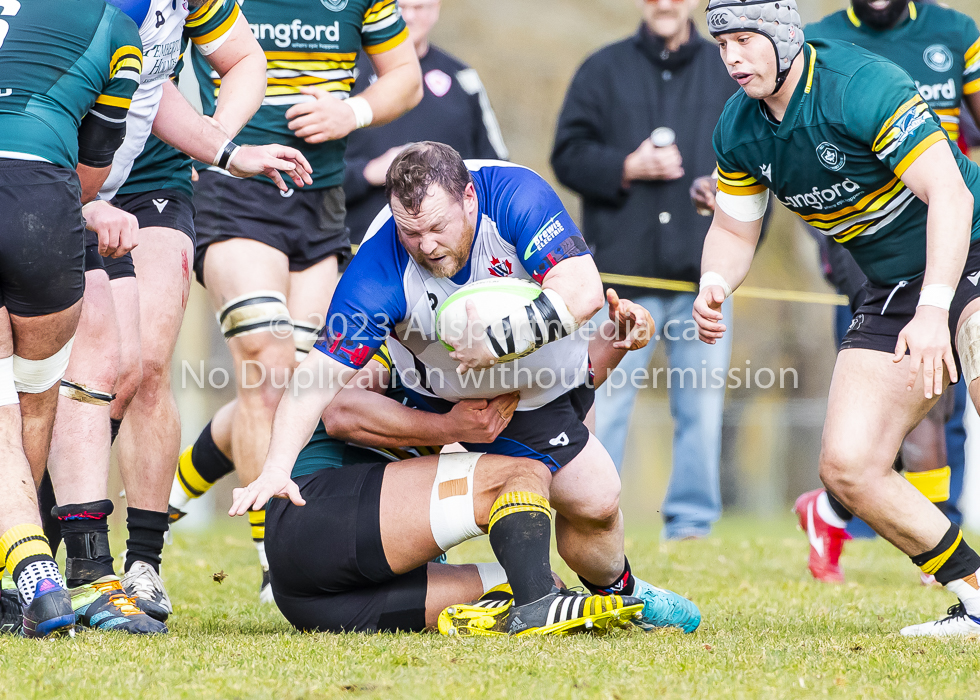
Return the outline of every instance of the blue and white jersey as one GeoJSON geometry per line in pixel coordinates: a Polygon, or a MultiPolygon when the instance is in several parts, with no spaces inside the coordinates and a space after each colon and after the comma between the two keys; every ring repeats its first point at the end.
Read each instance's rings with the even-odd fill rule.
{"type": "Polygon", "coordinates": [[[435,334],[436,311],[447,298],[467,284],[495,277],[508,277],[541,283],[552,267],[567,258],[590,254],[588,247],[554,190],[533,170],[500,161],[466,161],[474,181],[479,207],[477,224],[469,259],[463,269],[452,278],[437,278],[416,263],[401,244],[389,209],[380,212],[339,284],[332,301],[323,333],[314,347],[343,364],[357,368],[363,366],[388,337],[388,347],[403,385],[413,392],[454,402],[467,398],[489,398],[513,391],[520,391],[519,411],[538,408],[586,381],[588,370],[588,339],[582,330],[547,345],[524,358],[460,376],[456,371],[457,365],[435,334]]]}

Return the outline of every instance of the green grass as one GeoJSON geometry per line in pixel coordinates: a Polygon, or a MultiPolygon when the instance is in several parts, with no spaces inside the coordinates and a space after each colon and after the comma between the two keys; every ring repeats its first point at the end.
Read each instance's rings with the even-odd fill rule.
{"type": "MultiPolygon", "coordinates": [[[[244,522],[211,535],[180,534],[168,551],[165,572],[177,609],[167,638],[135,639],[111,633],[81,633],[75,638],[40,642],[11,638],[0,638],[0,698],[274,698],[278,700],[337,697],[570,698],[977,698],[980,694],[980,640],[905,640],[896,633],[901,626],[938,617],[954,600],[942,590],[922,589],[910,561],[883,542],[849,542],[845,556],[849,584],[833,587],[812,583],[805,568],[806,542],[789,521],[759,522],[732,518],[721,523],[715,536],[704,541],[660,544],[654,532],[632,531],[626,545],[637,574],[692,597],[701,607],[705,622],[696,634],[619,632],[609,637],[534,638],[517,640],[450,640],[434,635],[305,635],[294,632],[276,610],[256,604],[259,570],[244,522]],[[212,575],[223,570],[228,577],[215,584],[212,575]]],[[[483,539],[454,552],[454,562],[481,560],[490,555],[483,539]]],[[[564,567],[558,568],[570,583],[575,580],[564,567]]]]}

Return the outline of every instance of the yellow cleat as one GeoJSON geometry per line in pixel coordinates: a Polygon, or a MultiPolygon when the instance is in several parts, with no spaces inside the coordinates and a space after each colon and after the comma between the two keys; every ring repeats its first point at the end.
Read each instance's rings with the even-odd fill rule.
{"type": "Polygon", "coordinates": [[[513,594],[509,584],[505,583],[490,589],[478,600],[472,603],[455,605],[448,608],[438,615],[438,628],[440,633],[446,636],[501,636],[507,634],[502,626],[513,603],[513,594]]]}

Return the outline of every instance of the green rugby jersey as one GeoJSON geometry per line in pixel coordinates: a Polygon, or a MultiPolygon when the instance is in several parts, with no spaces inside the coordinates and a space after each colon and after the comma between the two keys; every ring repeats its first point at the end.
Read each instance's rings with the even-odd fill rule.
{"type": "MultiPolygon", "coordinates": [[[[925,270],[927,206],[905,186],[900,177],[925,150],[948,137],[906,73],[890,61],[846,42],[815,40],[804,47],[805,70],[780,125],[769,119],[761,101],[753,100],[740,90],[728,101],[712,137],[719,168],[719,191],[734,195],[754,195],[768,188],[784,205],[825,234],[844,244],[873,284],[890,285],[916,277],[925,270]]],[[[980,239],[980,168],[950,144],[966,183],[976,197],[972,240],[980,239]]]]}
{"type": "Polygon", "coordinates": [[[78,130],[84,116],[92,111],[109,120],[124,120],[139,82],[142,63],[142,48],[136,24],[120,10],[100,0],[0,0],[0,157],[47,161],[73,170],[78,164],[78,130]]]}
{"type": "MultiPolygon", "coordinates": [[[[175,189],[193,197],[191,174],[192,159],[150,134],[142,151],[137,158],[125,183],[118,189],[118,194],[133,194],[165,189],[175,189]]],[[[235,0],[209,0],[189,15],[185,22],[182,38],[181,53],[174,71],[175,78],[182,68],[184,53],[188,43],[203,45],[213,43],[231,31],[241,12],[235,0]]]]}
{"type": "MultiPolygon", "coordinates": [[[[368,448],[344,442],[328,435],[321,420],[317,426],[309,442],[300,453],[291,472],[291,477],[295,478],[314,473],[323,469],[338,468],[360,463],[375,462],[383,460],[396,461],[421,456],[438,454],[442,446],[424,446],[399,449],[388,449],[368,448]]],[[[386,345],[382,345],[372,358],[388,370],[390,374],[389,386],[385,393],[387,397],[414,408],[416,407],[399,381],[386,345]]]]}
{"type": "Polygon", "coordinates": [[[973,19],[957,11],[935,5],[919,5],[909,2],[909,18],[900,26],[880,32],[860,22],[852,8],[832,14],[805,28],[806,38],[848,41],[887,58],[907,71],[927,104],[940,118],[951,139],[955,141],[959,136],[960,107],[963,96],[980,91],[980,33],[973,19]]]}
{"type": "MultiPolygon", "coordinates": [[[[285,113],[292,105],[314,99],[299,93],[299,87],[306,86],[321,88],[340,98],[347,98],[354,81],[355,60],[362,47],[369,54],[382,53],[404,42],[409,35],[395,0],[248,0],[248,21],[267,58],[267,92],[261,108],[236,138],[236,143],[256,145],[278,143],[301,150],[313,167],[313,189],[337,186],[343,183],[346,139],[312,145],[298,138],[288,129],[285,113]]],[[[200,85],[205,114],[214,114],[221,79],[195,51],[192,61],[200,85]]],[[[262,181],[274,186],[271,180],[261,177],[262,181]]]]}

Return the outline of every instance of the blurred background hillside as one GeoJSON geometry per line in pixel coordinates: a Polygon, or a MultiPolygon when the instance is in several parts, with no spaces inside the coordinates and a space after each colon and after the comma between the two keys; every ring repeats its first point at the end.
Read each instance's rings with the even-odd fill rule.
{"type": "MultiPolygon", "coordinates": [[[[744,387],[728,391],[722,461],[723,493],[726,511],[744,511],[766,517],[785,513],[798,493],[818,485],[817,462],[821,430],[835,354],[831,306],[741,299],[736,295],[732,368],[759,367],[796,369],[799,386],[764,390],[744,387]]],[[[548,161],[556,120],[569,81],[579,64],[597,48],[635,32],[640,16],[633,0],[443,0],[442,19],[433,33],[433,42],[478,69],[496,111],[512,160],[531,167],[556,184],[548,161]]],[[[659,527],[658,514],[671,464],[671,425],[665,385],[641,392],[633,419],[623,479],[623,507],[629,522],[659,527]]],[[[231,383],[222,390],[197,388],[187,368],[198,374],[222,367],[231,370],[230,359],[203,290],[195,283],[172,370],[183,423],[183,444],[189,444],[221,404],[234,396],[231,383]]],[[[746,284],[772,288],[832,292],[821,278],[815,246],[785,210],[778,210],[746,284]]],[[[186,526],[192,527],[229,503],[233,477],[210,492],[186,526]]],[[[799,3],[806,23],[847,5],[841,0],[804,0],[799,3]]],[[[949,0],[950,6],[980,19],[980,0],[949,0]]],[[[559,189],[571,213],[579,212],[578,197],[559,189]]],[[[667,366],[663,350],[658,348],[654,366],[667,366]]],[[[186,92],[197,90],[186,74],[181,87],[186,92]]],[[[977,461],[976,450],[969,450],[968,460],[977,461]]],[[[703,13],[698,16],[703,34],[703,13]]]]}

